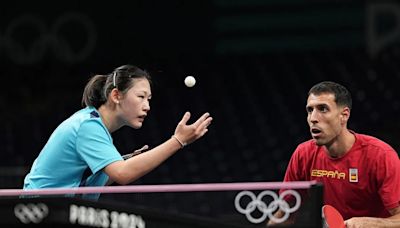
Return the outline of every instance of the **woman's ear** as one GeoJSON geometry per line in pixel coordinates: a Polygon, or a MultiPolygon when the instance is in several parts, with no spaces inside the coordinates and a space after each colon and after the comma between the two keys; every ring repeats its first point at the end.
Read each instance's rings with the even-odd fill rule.
{"type": "Polygon", "coordinates": [[[118,104],[120,103],[120,99],[121,99],[120,93],[118,89],[114,88],[111,92],[110,94],[110,98],[112,102],[118,104]]]}

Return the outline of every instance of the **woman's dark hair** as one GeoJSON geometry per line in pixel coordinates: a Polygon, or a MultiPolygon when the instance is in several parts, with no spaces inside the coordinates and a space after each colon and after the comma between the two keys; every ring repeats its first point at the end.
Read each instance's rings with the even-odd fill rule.
{"type": "Polygon", "coordinates": [[[350,92],[343,86],[335,82],[328,81],[324,81],[317,84],[312,87],[309,91],[308,95],[312,94],[319,95],[323,93],[329,93],[334,95],[336,104],[342,106],[347,106],[351,111],[352,107],[352,100],[350,92]]]}
{"type": "Polygon", "coordinates": [[[105,75],[96,75],[92,77],[86,85],[83,93],[82,102],[82,106],[92,106],[98,109],[102,104],[106,103],[108,96],[112,90],[112,89],[116,88],[124,94],[134,85],[134,79],[147,79],[151,85],[151,78],[149,74],[145,71],[136,66],[132,65],[124,65],[115,69],[112,73],[105,75]]]}

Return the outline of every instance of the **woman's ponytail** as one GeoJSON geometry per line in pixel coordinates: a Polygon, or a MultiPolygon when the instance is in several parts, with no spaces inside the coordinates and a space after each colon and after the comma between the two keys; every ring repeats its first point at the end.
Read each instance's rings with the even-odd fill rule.
{"type": "Polygon", "coordinates": [[[106,102],[107,98],[105,97],[104,88],[105,85],[107,80],[108,75],[94,75],[89,81],[86,85],[83,93],[82,102],[82,106],[92,106],[96,108],[97,109],[103,104],[106,102]]]}

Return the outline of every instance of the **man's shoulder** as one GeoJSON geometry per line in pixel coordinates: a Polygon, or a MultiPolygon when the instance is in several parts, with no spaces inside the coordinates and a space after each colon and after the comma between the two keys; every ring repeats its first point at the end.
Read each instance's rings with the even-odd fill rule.
{"type": "Polygon", "coordinates": [[[314,139],[310,139],[308,140],[303,142],[298,145],[298,147],[307,148],[317,148],[318,146],[316,144],[314,139]]]}
{"type": "Polygon", "coordinates": [[[357,139],[362,147],[375,152],[378,151],[391,151],[395,152],[395,150],[387,143],[381,139],[378,138],[370,135],[355,133],[357,139]]]}
{"type": "Polygon", "coordinates": [[[356,138],[360,141],[361,145],[366,146],[370,146],[370,145],[374,146],[383,147],[390,147],[390,145],[381,139],[377,138],[377,137],[365,134],[355,133],[356,138]]]}
{"type": "Polygon", "coordinates": [[[299,153],[312,153],[316,152],[319,148],[319,147],[315,142],[315,140],[311,139],[306,141],[305,141],[301,143],[297,146],[296,152],[299,153]]]}

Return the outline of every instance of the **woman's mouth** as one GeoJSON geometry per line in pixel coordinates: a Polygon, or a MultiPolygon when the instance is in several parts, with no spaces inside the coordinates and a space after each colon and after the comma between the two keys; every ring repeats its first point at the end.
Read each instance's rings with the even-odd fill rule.
{"type": "Polygon", "coordinates": [[[138,116],[138,119],[142,122],[145,120],[146,116],[147,115],[141,115],[143,116],[138,116]]]}

